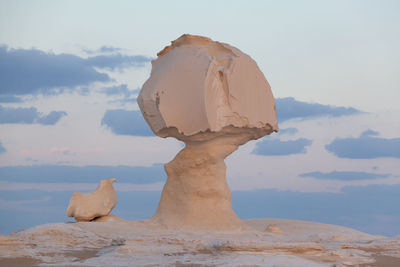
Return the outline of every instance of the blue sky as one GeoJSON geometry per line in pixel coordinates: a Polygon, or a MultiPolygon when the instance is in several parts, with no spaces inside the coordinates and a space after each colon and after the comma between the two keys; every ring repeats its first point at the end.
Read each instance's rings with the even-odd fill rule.
{"type": "Polygon", "coordinates": [[[318,221],[338,224],[377,234],[400,235],[399,187],[400,183],[400,116],[399,99],[400,26],[399,1],[310,1],[116,1],[18,1],[0,1],[0,212],[8,217],[0,224],[0,232],[6,233],[37,224],[67,220],[65,212],[71,192],[93,190],[100,179],[110,177],[120,179],[116,186],[120,200],[114,213],[129,219],[141,219],[151,216],[156,207],[165,176],[161,165],[171,160],[182,147],[182,143],[171,138],[163,139],[155,136],[143,119],[136,103],[136,98],[151,69],[150,61],[155,58],[157,52],[184,33],[204,35],[234,45],[254,58],[270,83],[276,100],[280,132],[242,146],[226,160],[228,181],[233,193],[234,210],[242,217],[277,217],[318,221]]]}

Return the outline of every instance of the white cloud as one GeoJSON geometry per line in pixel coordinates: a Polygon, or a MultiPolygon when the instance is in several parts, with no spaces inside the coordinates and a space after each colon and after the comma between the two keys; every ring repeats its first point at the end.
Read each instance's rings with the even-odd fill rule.
{"type": "MultiPolygon", "coordinates": [[[[400,132],[400,120],[397,113],[384,112],[376,114],[365,114],[352,117],[332,118],[323,118],[305,121],[289,122],[281,123],[280,128],[295,127],[299,131],[293,136],[278,136],[283,140],[302,138],[310,139],[314,142],[308,149],[306,154],[275,157],[271,156],[260,156],[251,154],[257,141],[253,141],[241,147],[227,159],[227,170],[228,182],[232,190],[272,189],[308,192],[340,192],[342,188],[349,185],[362,186],[370,184],[400,184],[400,171],[398,167],[400,163],[400,159],[391,158],[367,159],[352,160],[339,158],[326,151],[325,146],[337,137],[358,136],[368,128],[379,129],[381,135],[392,138],[397,137],[395,134],[400,132]],[[392,177],[376,180],[354,181],[336,181],[320,180],[313,178],[303,178],[298,175],[302,173],[315,172],[330,172],[334,171],[351,172],[392,173],[392,177]]],[[[272,139],[277,137],[268,136],[264,139],[272,139]]]]}

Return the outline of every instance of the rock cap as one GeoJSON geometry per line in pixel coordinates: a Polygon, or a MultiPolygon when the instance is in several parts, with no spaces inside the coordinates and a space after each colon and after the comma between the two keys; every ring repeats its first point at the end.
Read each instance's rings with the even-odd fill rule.
{"type": "Polygon", "coordinates": [[[206,37],[184,34],[158,53],[158,58],[152,61],[152,69],[150,77],[144,84],[138,98],[138,103],[144,117],[155,134],[162,137],[172,136],[182,140],[192,137],[201,138],[207,138],[221,132],[242,132],[247,129],[261,133],[257,138],[278,130],[275,102],[268,82],[254,60],[249,56],[233,46],[223,43],[214,41],[206,37]]]}

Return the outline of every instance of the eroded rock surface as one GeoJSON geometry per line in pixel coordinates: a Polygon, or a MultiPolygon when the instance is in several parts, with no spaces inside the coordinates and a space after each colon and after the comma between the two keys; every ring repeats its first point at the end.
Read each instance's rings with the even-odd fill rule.
{"type": "Polygon", "coordinates": [[[30,266],[25,262],[33,262],[42,266],[133,266],[192,266],[327,266],[400,266],[400,237],[388,238],[366,234],[346,227],[311,222],[280,219],[260,219],[244,220],[249,229],[245,231],[182,231],[162,229],[158,225],[143,221],[127,221],[121,219],[117,221],[93,223],[65,223],[44,225],[20,231],[8,236],[0,235],[0,266],[9,266],[10,261],[18,266],[30,266]],[[263,231],[269,225],[274,225],[282,230],[284,234],[263,231]]]}
{"type": "Polygon", "coordinates": [[[152,62],[152,70],[150,78],[145,82],[138,98],[138,103],[146,120],[154,132],[160,136],[171,136],[170,132],[160,131],[166,128],[176,128],[178,134],[185,136],[191,136],[201,132],[221,132],[225,126],[232,126],[242,128],[263,128],[270,132],[278,130],[275,107],[275,102],[268,82],[254,60],[238,49],[227,44],[213,41],[209,38],[185,34],[158,53],[158,58],[152,62]]]}
{"type": "Polygon", "coordinates": [[[279,234],[284,234],[284,232],[275,224],[270,224],[270,226],[269,224],[265,230],[265,232],[267,232],[279,234]]]}
{"type": "Polygon", "coordinates": [[[74,217],[78,221],[90,221],[94,219],[99,217],[108,215],[117,203],[117,196],[114,189],[112,183],[117,180],[114,178],[108,178],[110,179],[101,180],[100,184],[95,192],[87,193],[75,192],[71,197],[69,205],[67,209],[67,215],[70,217],[74,217]]]}
{"type": "Polygon", "coordinates": [[[226,166],[223,160],[241,145],[264,136],[278,130],[274,98],[270,86],[254,60],[236,48],[224,43],[216,42],[204,37],[185,34],[158,53],[158,58],[152,62],[152,70],[150,78],[145,82],[138,98],[138,103],[144,117],[154,132],[161,137],[174,137],[185,142],[186,146],[173,160],[165,165],[168,179],[162,193],[160,203],[155,215],[151,220],[173,229],[246,229],[245,225],[241,222],[232,209],[231,194],[226,181],[226,166]]]}

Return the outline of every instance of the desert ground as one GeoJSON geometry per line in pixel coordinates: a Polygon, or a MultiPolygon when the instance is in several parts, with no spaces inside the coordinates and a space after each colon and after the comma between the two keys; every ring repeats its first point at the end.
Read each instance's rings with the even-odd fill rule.
{"type": "Polygon", "coordinates": [[[400,237],[390,238],[366,234],[346,227],[311,222],[280,219],[250,219],[244,221],[248,228],[247,230],[234,231],[170,230],[149,221],[127,221],[110,215],[106,222],[86,222],[47,224],[5,235],[0,236],[0,266],[165,266],[400,266],[400,237]]]}

